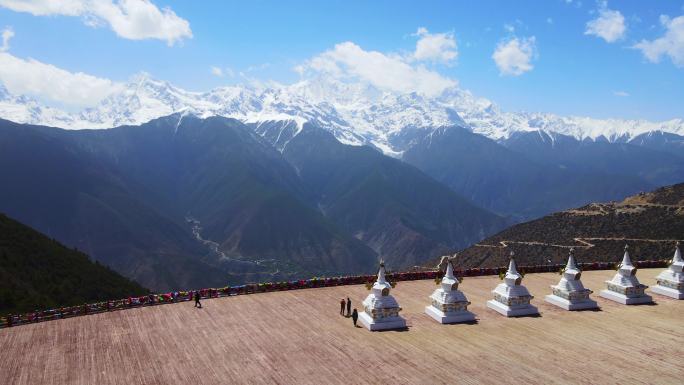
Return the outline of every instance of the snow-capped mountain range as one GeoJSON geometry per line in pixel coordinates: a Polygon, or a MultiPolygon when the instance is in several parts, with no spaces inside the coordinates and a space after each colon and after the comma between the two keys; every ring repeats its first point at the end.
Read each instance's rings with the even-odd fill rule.
{"type": "Polygon", "coordinates": [[[144,73],[137,76],[121,90],[104,99],[97,106],[74,113],[43,105],[31,97],[12,95],[0,84],[0,117],[20,123],[37,124],[72,129],[90,129],[109,128],[122,125],[138,125],[156,118],[180,112],[190,113],[202,117],[215,115],[234,118],[257,127],[266,123],[281,130],[287,129],[290,136],[295,135],[305,122],[310,122],[330,131],[343,143],[355,145],[370,144],[392,156],[400,157],[410,140],[411,132],[456,125],[470,127],[472,131],[498,141],[504,140],[517,132],[543,131],[553,136],[560,133],[581,140],[606,140],[612,142],[628,142],[641,134],[660,131],[684,136],[684,119],[677,119],[661,122],[653,122],[641,120],[597,119],[582,117],[563,117],[548,113],[503,112],[493,102],[456,87],[445,90],[440,96],[429,98],[417,93],[400,94],[383,91],[366,84],[345,82],[327,78],[308,79],[289,85],[257,86],[245,85],[221,87],[203,93],[186,91],[167,82],[153,79],[144,73]]]}

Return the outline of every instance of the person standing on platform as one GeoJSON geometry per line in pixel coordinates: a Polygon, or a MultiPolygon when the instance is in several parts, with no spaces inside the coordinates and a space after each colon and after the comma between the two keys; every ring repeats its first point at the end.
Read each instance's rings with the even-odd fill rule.
{"type": "Polygon", "coordinates": [[[340,315],[344,315],[345,306],[345,302],[344,297],[342,300],[341,298],[340,305],[340,315]]]}
{"type": "Polygon", "coordinates": [[[203,308],[200,302],[200,295],[199,291],[195,291],[194,296],[195,303],[195,307],[203,308]]]}
{"type": "Polygon", "coordinates": [[[358,315],[357,309],[355,308],[354,307],[353,312],[352,311],[351,315],[353,322],[354,327],[358,326],[357,325],[358,315]]]}
{"type": "Polygon", "coordinates": [[[352,302],[349,297],[347,297],[346,308],[346,312],[347,316],[350,316],[351,314],[351,308],[352,302]]]}

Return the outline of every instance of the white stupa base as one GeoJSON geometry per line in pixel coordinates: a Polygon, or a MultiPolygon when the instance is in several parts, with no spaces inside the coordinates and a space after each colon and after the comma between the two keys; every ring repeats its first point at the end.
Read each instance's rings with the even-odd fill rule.
{"type": "Polygon", "coordinates": [[[665,286],[656,285],[651,288],[651,292],[676,299],[684,299],[684,291],[677,290],[672,288],[664,287],[665,286]]]}
{"type": "Polygon", "coordinates": [[[462,311],[449,313],[445,313],[438,309],[433,306],[426,306],[425,313],[437,321],[443,324],[447,324],[467,322],[471,322],[475,321],[475,315],[469,311],[466,310],[462,311]]]}
{"type": "Polygon", "coordinates": [[[389,320],[384,320],[380,322],[375,321],[371,316],[364,312],[359,313],[359,319],[364,327],[371,331],[388,330],[402,329],[406,328],[406,322],[404,318],[398,317],[394,317],[389,320]]]}
{"type": "Polygon", "coordinates": [[[606,299],[614,301],[622,304],[631,305],[637,304],[652,303],[653,301],[651,296],[645,295],[637,297],[628,297],[622,294],[613,291],[607,290],[603,290],[600,292],[600,296],[606,299]]]}
{"type": "Polygon", "coordinates": [[[566,310],[578,310],[595,309],[599,307],[596,301],[589,299],[577,302],[571,302],[564,298],[554,295],[547,295],[545,298],[546,302],[550,303],[566,310]]]}
{"type": "Polygon", "coordinates": [[[494,310],[503,315],[507,317],[514,317],[530,315],[535,315],[539,314],[538,309],[534,306],[530,304],[526,305],[527,306],[513,308],[509,306],[503,304],[495,300],[487,300],[487,305],[490,309],[494,310]]]}

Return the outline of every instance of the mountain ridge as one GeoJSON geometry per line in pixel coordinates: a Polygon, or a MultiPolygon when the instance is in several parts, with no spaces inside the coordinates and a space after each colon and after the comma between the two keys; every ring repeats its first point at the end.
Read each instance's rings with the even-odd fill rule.
{"type": "Polygon", "coordinates": [[[107,97],[96,106],[74,113],[69,113],[45,106],[26,96],[11,96],[6,90],[0,93],[0,116],[17,122],[52,126],[71,129],[96,128],[109,128],[122,125],[138,125],[156,118],[180,112],[192,112],[201,117],[218,116],[235,118],[247,124],[252,123],[294,121],[300,129],[305,121],[317,125],[333,133],[342,143],[356,145],[371,145],[394,157],[401,157],[407,147],[394,138],[414,129],[433,129],[444,126],[461,125],[469,127],[473,132],[498,141],[505,141],[517,132],[534,132],[565,135],[580,140],[604,141],[622,143],[630,142],[642,135],[660,132],[684,136],[684,119],[673,119],[661,122],[652,122],[644,120],[600,119],[573,116],[565,117],[547,113],[502,112],[497,105],[487,99],[474,96],[471,92],[455,87],[447,89],[438,97],[427,97],[417,93],[401,94],[381,91],[365,84],[347,83],[330,79],[306,79],[290,85],[273,85],[269,87],[249,85],[224,86],[205,92],[189,92],[164,81],[154,80],[146,74],[139,74],[118,92],[107,97]]]}

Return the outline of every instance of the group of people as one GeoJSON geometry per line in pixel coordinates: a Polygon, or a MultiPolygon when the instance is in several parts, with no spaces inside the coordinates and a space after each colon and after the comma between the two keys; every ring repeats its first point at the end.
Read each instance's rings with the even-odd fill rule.
{"type": "MultiPolygon", "coordinates": [[[[353,324],[356,328],[358,317],[358,312],[356,308],[352,309],[352,303],[351,299],[347,296],[346,301],[343,297],[340,302],[340,315],[352,318],[353,324]],[[346,314],[344,313],[346,308],[346,314]]],[[[193,297],[195,304],[194,306],[197,308],[202,308],[200,301],[201,295],[200,297],[199,291],[195,291],[192,297],[193,297]]]]}
{"type": "MultiPolygon", "coordinates": [[[[358,312],[356,308],[352,309],[352,303],[351,299],[347,296],[346,301],[343,297],[340,302],[340,315],[347,317],[351,317],[354,325],[356,328],[358,317],[358,312]],[[346,314],[344,313],[346,308],[346,314]]],[[[199,291],[195,291],[192,297],[193,297],[195,304],[194,306],[197,308],[202,308],[200,301],[201,297],[199,291]]]]}
{"type": "Polygon", "coordinates": [[[340,302],[340,315],[346,316],[347,317],[351,317],[354,325],[356,327],[357,322],[358,318],[358,312],[356,308],[354,308],[352,312],[352,303],[351,299],[347,296],[346,301],[343,297],[340,302]],[[345,312],[345,308],[346,310],[346,315],[345,312]]]}

